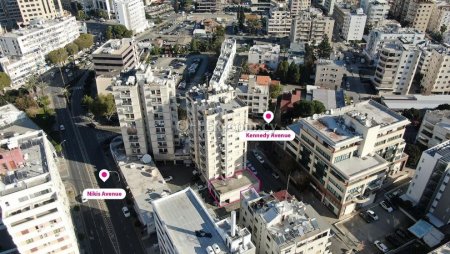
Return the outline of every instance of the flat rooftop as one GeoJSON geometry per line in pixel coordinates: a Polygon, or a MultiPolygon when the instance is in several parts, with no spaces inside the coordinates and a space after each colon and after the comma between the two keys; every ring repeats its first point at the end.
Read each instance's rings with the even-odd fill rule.
{"type": "Polygon", "coordinates": [[[377,154],[372,156],[358,157],[354,156],[346,160],[341,161],[333,164],[334,168],[338,170],[340,174],[349,180],[355,179],[361,176],[366,176],[371,174],[371,171],[376,172],[384,168],[388,165],[388,162],[377,154]]]}
{"type": "Polygon", "coordinates": [[[177,250],[183,250],[183,253],[206,253],[206,248],[215,244],[219,246],[221,250],[227,250],[226,246],[218,232],[216,231],[215,224],[201,200],[191,188],[187,188],[183,190],[166,197],[153,201],[154,210],[162,222],[162,226],[165,227],[167,233],[173,244],[177,250]],[[211,234],[211,237],[200,237],[196,236],[195,231],[201,230],[211,234]]]}
{"type": "Polygon", "coordinates": [[[438,156],[442,158],[440,159],[449,162],[450,162],[450,140],[449,140],[430,148],[424,151],[424,153],[434,157],[437,153],[438,156]]]}
{"type": "Polygon", "coordinates": [[[252,186],[259,185],[259,179],[253,174],[250,171],[246,170],[240,170],[242,171],[237,171],[233,177],[230,177],[223,180],[215,179],[211,180],[210,182],[214,189],[219,195],[222,194],[235,191],[239,189],[247,189],[252,186]]]}
{"type": "Polygon", "coordinates": [[[133,42],[134,41],[130,38],[125,38],[121,39],[111,39],[106,42],[93,52],[92,55],[121,55],[133,42]]]}
{"type": "Polygon", "coordinates": [[[387,107],[393,110],[400,110],[412,108],[421,109],[433,109],[442,104],[449,103],[450,99],[450,95],[405,95],[407,96],[401,95],[397,96],[393,95],[391,96],[383,96],[382,101],[387,107]]]}
{"type": "Polygon", "coordinates": [[[30,25],[27,26],[23,28],[17,29],[7,33],[3,34],[2,37],[18,37],[23,36],[46,29],[59,24],[64,21],[71,19],[75,20],[75,17],[71,16],[63,16],[65,17],[60,17],[52,19],[45,20],[43,19],[34,20],[30,21],[30,25]]]}
{"type": "Polygon", "coordinates": [[[345,106],[345,102],[344,93],[342,89],[337,90],[321,89],[316,89],[312,90],[312,100],[316,100],[322,102],[327,110],[331,109],[340,108],[345,106]]]}
{"type": "Polygon", "coordinates": [[[122,72],[115,77],[115,81],[114,86],[123,86],[146,85],[157,85],[164,86],[175,85],[176,74],[173,70],[161,67],[162,68],[153,68],[148,64],[141,63],[140,65],[128,71],[122,72]]]}

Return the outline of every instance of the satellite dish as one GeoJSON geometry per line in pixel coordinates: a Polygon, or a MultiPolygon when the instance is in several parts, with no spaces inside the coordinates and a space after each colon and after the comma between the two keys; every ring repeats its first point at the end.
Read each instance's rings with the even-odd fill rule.
{"type": "Polygon", "coordinates": [[[141,161],[145,164],[150,164],[148,163],[152,162],[152,157],[148,154],[146,154],[142,156],[141,161]]]}

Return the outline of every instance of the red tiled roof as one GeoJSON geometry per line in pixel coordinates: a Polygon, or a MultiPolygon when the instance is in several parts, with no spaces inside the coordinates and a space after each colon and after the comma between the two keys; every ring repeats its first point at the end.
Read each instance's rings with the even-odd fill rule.
{"type": "Polygon", "coordinates": [[[301,92],[300,90],[296,90],[292,93],[286,93],[282,95],[282,98],[280,104],[280,108],[283,112],[284,111],[293,107],[296,102],[300,101],[301,97],[301,92]]]}
{"type": "Polygon", "coordinates": [[[259,85],[263,86],[267,86],[271,83],[271,79],[270,76],[260,76],[258,75],[256,79],[256,83],[259,85]]]}
{"type": "Polygon", "coordinates": [[[275,197],[278,201],[289,200],[290,200],[292,196],[285,190],[282,190],[272,194],[274,198],[275,197]]]}
{"type": "Polygon", "coordinates": [[[4,175],[7,171],[11,171],[17,169],[20,165],[24,164],[25,161],[22,154],[21,149],[17,148],[16,149],[10,150],[4,150],[0,151],[0,165],[4,165],[0,167],[0,175],[4,175]]]}

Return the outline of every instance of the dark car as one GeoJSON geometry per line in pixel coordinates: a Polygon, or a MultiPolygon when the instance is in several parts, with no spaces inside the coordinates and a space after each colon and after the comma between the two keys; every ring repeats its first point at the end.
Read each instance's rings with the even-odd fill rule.
{"type": "Polygon", "coordinates": [[[366,212],[360,212],[359,215],[368,223],[374,222],[373,221],[373,219],[372,218],[368,216],[366,212]]]}
{"type": "Polygon", "coordinates": [[[407,232],[401,229],[397,229],[395,232],[398,236],[406,240],[409,240],[411,237],[411,235],[407,232]]]}
{"type": "Polygon", "coordinates": [[[202,230],[197,230],[196,232],[195,230],[195,235],[198,237],[203,237],[212,238],[212,234],[208,232],[206,232],[202,230]]]}

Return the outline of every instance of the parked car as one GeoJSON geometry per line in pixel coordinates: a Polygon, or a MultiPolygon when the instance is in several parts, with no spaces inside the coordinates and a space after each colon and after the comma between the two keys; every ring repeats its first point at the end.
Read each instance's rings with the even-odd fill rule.
{"type": "Polygon", "coordinates": [[[173,180],[173,178],[174,177],[170,176],[166,178],[164,178],[165,183],[166,182],[170,182],[169,181],[173,180]]]}
{"type": "Polygon", "coordinates": [[[262,156],[261,155],[257,155],[256,157],[258,161],[262,164],[265,162],[262,156]]]}
{"type": "Polygon", "coordinates": [[[372,220],[377,221],[379,219],[375,212],[372,210],[367,210],[366,212],[367,214],[372,220]]]}
{"type": "Polygon", "coordinates": [[[208,187],[205,185],[198,185],[197,190],[200,191],[204,190],[208,187]]]}
{"type": "Polygon", "coordinates": [[[374,242],[375,246],[381,251],[384,253],[388,252],[389,250],[387,246],[383,243],[382,242],[377,240],[377,241],[374,242]]]}
{"type": "Polygon", "coordinates": [[[195,233],[196,236],[199,237],[203,237],[212,238],[212,234],[208,232],[206,232],[202,230],[196,230],[195,233]]]}
{"type": "Polygon", "coordinates": [[[364,219],[367,223],[370,223],[374,221],[368,216],[366,212],[360,212],[359,214],[363,220],[364,219]]]}
{"type": "Polygon", "coordinates": [[[59,128],[60,128],[60,131],[64,131],[65,129],[64,125],[62,123],[59,128]]]}
{"type": "Polygon", "coordinates": [[[126,206],[124,206],[123,208],[122,206],[122,211],[125,217],[130,217],[130,212],[126,206]]]}
{"type": "Polygon", "coordinates": [[[385,210],[390,213],[394,211],[393,207],[386,201],[382,201],[381,203],[380,201],[380,206],[385,210]]]}
{"type": "Polygon", "coordinates": [[[280,177],[278,173],[274,172],[273,171],[272,175],[275,179],[279,179],[279,177],[280,177]]]}
{"type": "Polygon", "coordinates": [[[395,232],[398,236],[404,239],[410,239],[411,237],[409,233],[401,229],[397,229],[395,232]]]}

